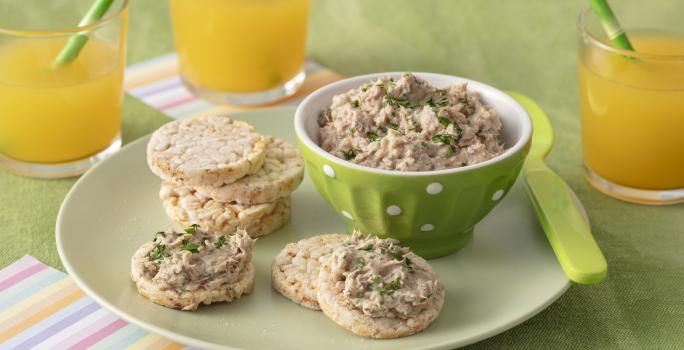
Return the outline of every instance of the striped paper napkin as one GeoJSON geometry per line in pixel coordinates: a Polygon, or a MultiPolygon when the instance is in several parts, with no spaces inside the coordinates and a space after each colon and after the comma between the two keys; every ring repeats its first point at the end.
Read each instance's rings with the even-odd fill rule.
{"type": "Polygon", "coordinates": [[[49,267],[31,256],[25,256],[0,271],[0,349],[132,349],[136,350],[169,349],[191,349],[157,336],[124,321],[100,306],[92,299],[83,293],[68,275],[49,267]]]}
{"type": "MultiPolygon", "coordinates": [[[[184,87],[179,76],[177,55],[173,53],[158,57],[148,61],[133,65],[127,68],[124,86],[128,93],[155,108],[174,118],[179,119],[201,112],[216,108],[217,106],[195,96],[184,87]]],[[[329,70],[325,69],[311,61],[307,61],[305,65],[305,71],[307,75],[305,82],[297,93],[286,100],[280,101],[273,105],[296,105],[307,95],[320,87],[341,79],[341,76],[329,70]]],[[[268,107],[270,106],[244,107],[221,105],[220,110],[229,112],[268,107]]]]}

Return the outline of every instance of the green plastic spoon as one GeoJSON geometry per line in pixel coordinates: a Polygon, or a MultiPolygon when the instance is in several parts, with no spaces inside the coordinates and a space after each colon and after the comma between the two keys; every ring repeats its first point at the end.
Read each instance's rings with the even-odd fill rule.
{"type": "Polygon", "coordinates": [[[607,274],[607,263],[601,251],[591,233],[590,228],[582,216],[572,197],[569,189],[563,179],[544,164],[544,159],[551,149],[553,142],[553,132],[547,116],[543,110],[531,99],[521,94],[510,92],[508,94],[521,104],[530,114],[533,125],[532,147],[523,167],[523,171],[526,187],[531,198],[540,222],[564,272],[571,281],[582,284],[593,284],[601,282],[607,274]]]}

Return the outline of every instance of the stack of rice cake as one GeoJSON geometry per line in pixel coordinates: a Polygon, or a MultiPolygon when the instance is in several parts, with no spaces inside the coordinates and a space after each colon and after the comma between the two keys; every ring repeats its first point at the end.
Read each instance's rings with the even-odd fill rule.
{"type": "Polygon", "coordinates": [[[276,231],[289,221],[291,202],[290,195],[302,182],[304,170],[304,162],[296,147],[279,138],[259,135],[250,124],[219,115],[203,115],[168,123],[154,132],[148,144],[147,157],[149,168],[163,180],[160,193],[166,213],[174,221],[183,226],[198,224],[203,230],[229,234],[242,227],[253,237],[263,236],[276,231]]]}

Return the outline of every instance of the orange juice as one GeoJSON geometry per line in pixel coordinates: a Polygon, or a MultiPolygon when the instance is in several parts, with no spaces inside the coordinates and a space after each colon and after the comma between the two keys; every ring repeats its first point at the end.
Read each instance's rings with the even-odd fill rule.
{"type": "Polygon", "coordinates": [[[65,39],[18,39],[0,44],[0,153],[17,160],[32,163],[55,163],[81,159],[105,149],[118,137],[120,130],[120,117],[122,97],[123,51],[93,37],[84,47],[77,59],[68,66],[51,68],[51,62],[66,43],[65,39]]]}
{"type": "Polygon", "coordinates": [[[637,189],[660,190],[684,188],[684,58],[684,38],[645,33],[629,35],[637,52],[644,55],[637,59],[632,59],[596,48],[588,47],[581,53],[579,68],[579,78],[582,121],[582,137],[584,161],[591,170],[606,179],[617,184],[637,189]],[[648,55],[672,55],[668,58],[661,56],[650,58],[648,55]]]}
{"type": "Polygon", "coordinates": [[[175,44],[179,56],[182,76],[193,85],[209,90],[238,93],[245,93],[263,91],[280,86],[297,75],[303,67],[305,51],[309,0],[171,0],[170,4],[175,44]]]}

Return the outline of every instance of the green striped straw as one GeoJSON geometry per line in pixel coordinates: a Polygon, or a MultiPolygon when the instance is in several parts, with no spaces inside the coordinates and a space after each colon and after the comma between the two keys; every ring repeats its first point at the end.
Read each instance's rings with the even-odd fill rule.
{"type": "Polygon", "coordinates": [[[619,48],[631,51],[635,51],[631,43],[626,34],[620,25],[611,8],[607,1],[608,0],[589,0],[592,8],[598,17],[608,37],[617,48],[619,48]]]}
{"type": "MultiPolygon", "coordinates": [[[[67,65],[75,60],[88,40],[88,32],[80,32],[71,36],[64,47],[59,53],[52,63],[52,68],[67,65]]],[[[79,23],[79,28],[93,23],[103,18],[104,14],[108,11],[114,0],[95,0],[86,14],[79,23]]]]}

